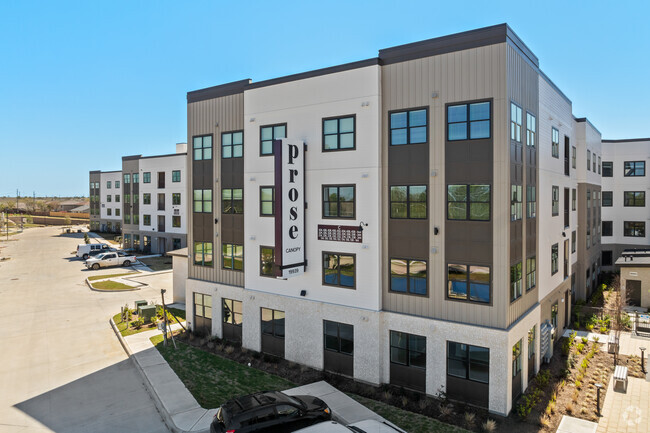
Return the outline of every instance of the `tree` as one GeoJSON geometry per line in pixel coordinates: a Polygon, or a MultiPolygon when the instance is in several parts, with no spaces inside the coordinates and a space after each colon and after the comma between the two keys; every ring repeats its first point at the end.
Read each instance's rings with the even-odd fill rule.
{"type": "Polygon", "coordinates": [[[624,315],[626,315],[624,308],[627,304],[628,297],[625,290],[621,286],[620,275],[616,275],[613,279],[610,287],[613,292],[614,299],[613,308],[614,317],[613,318],[612,329],[614,333],[615,343],[614,360],[614,364],[616,367],[618,360],[618,356],[620,341],[620,336],[622,331],[625,327],[623,320],[624,315]]]}
{"type": "Polygon", "coordinates": [[[64,221],[65,225],[70,226],[71,224],[71,220],[69,216],[67,215],[66,214],[64,221]]]}

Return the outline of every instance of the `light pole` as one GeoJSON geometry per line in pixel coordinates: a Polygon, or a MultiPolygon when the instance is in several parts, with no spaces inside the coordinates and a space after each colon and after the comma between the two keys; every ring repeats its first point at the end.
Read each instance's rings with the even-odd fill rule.
{"type": "Polygon", "coordinates": [[[600,383],[596,383],[595,385],[597,389],[597,413],[598,417],[601,417],[600,408],[600,394],[601,388],[604,386],[600,383]]]}
{"type": "Polygon", "coordinates": [[[644,374],[646,373],[645,369],[644,360],[644,352],[646,349],[646,347],[639,347],[639,348],[641,351],[641,367],[642,371],[644,374]]]}

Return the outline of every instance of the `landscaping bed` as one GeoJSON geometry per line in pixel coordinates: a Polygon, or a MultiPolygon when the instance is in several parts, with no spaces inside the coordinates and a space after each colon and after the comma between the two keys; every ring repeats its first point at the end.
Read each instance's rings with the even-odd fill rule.
{"type": "Polygon", "coordinates": [[[113,274],[103,275],[99,275],[88,277],[89,282],[90,281],[94,281],[104,279],[120,277],[124,276],[135,275],[139,274],[139,272],[128,272],[126,273],[113,274]]]}
{"type": "Polygon", "coordinates": [[[164,257],[152,257],[141,259],[137,259],[142,263],[154,271],[172,270],[172,257],[162,256],[164,257]]]}
{"type": "MultiPolygon", "coordinates": [[[[122,336],[126,336],[155,329],[157,329],[157,323],[163,318],[162,310],[162,306],[158,305],[156,307],[157,312],[155,321],[144,322],[144,320],[140,321],[136,310],[128,308],[129,314],[128,318],[125,322],[121,312],[113,316],[113,320],[122,336]]],[[[167,310],[175,315],[181,322],[185,321],[185,311],[180,309],[172,308],[167,307],[167,310]]],[[[171,315],[168,315],[168,323],[172,325],[179,322],[171,315]]]]}
{"type": "MultiPolygon", "coordinates": [[[[485,410],[461,403],[447,400],[445,394],[441,392],[438,399],[396,386],[387,384],[378,387],[358,382],[351,378],[315,369],[280,358],[243,348],[238,345],[214,337],[210,338],[179,331],[176,335],[176,341],[180,348],[176,352],[171,345],[166,348],[159,344],[156,346],[174,369],[174,358],[177,352],[191,350],[197,364],[192,367],[186,365],[188,356],[183,355],[183,367],[177,373],[192,393],[192,386],[194,382],[208,381],[212,387],[222,386],[213,379],[214,373],[200,380],[195,376],[202,368],[200,363],[206,355],[215,358],[224,358],[237,364],[239,368],[246,371],[250,368],[279,377],[292,385],[286,387],[299,386],[323,380],[377,412],[382,416],[411,433],[426,432],[461,432],[465,429],[478,432],[487,431],[502,431],[533,432],[538,430],[516,419],[499,417],[489,413],[485,410]],[[183,378],[185,368],[191,370],[192,376],[183,378]],[[483,426],[490,420],[487,430],[483,426]]],[[[259,387],[251,391],[240,391],[233,395],[241,395],[263,389],[259,387]]],[[[216,400],[217,406],[206,406],[201,403],[205,407],[216,407],[226,400],[216,400]]]]}
{"type": "Polygon", "coordinates": [[[91,287],[95,289],[109,291],[124,291],[135,290],[138,288],[116,281],[107,280],[105,281],[91,282],[91,287]]]}
{"type": "MultiPolygon", "coordinates": [[[[596,404],[597,394],[596,383],[601,383],[600,402],[602,410],[609,380],[614,370],[614,356],[601,350],[600,343],[584,339],[563,338],[556,346],[551,362],[542,366],[541,370],[529,385],[528,391],[518,400],[511,417],[518,417],[528,424],[538,428],[540,432],[555,432],[564,414],[570,416],[598,423],[596,404]]],[[[628,377],[643,377],[639,357],[618,355],[618,365],[628,366],[628,377]]]]}

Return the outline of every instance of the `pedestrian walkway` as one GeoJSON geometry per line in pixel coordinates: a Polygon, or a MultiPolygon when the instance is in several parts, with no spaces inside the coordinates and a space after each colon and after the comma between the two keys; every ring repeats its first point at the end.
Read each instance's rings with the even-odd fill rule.
{"type": "MultiPolygon", "coordinates": [[[[619,354],[630,356],[634,355],[640,357],[641,354],[640,347],[644,347],[647,349],[645,354],[650,355],[650,338],[635,335],[630,332],[621,332],[619,340],[619,354]]],[[[597,338],[599,343],[601,343],[601,350],[606,352],[608,349],[607,344],[609,337],[609,335],[594,333],[583,331],[576,331],[576,339],[580,339],[583,337],[587,337],[591,341],[595,341],[594,338],[597,338]]],[[[564,332],[563,337],[569,337],[574,330],[568,329],[564,332]]]]}
{"type": "Polygon", "coordinates": [[[597,423],[564,415],[558,428],[555,433],[596,433],[598,425],[597,423]]]}
{"type": "Polygon", "coordinates": [[[650,382],[646,380],[637,378],[629,377],[627,392],[622,392],[614,391],[613,386],[614,381],[610,378],[608,388],[602,410],[602,417],[598,425],[597,433],[646,433],[650,431],[649,417],[650,411],[650,382]]]}

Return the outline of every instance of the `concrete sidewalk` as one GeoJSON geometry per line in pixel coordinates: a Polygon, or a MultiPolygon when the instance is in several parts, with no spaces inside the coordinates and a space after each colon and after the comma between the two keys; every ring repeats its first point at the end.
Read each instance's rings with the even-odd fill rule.
{"type": "MultiPolygon", "coordinates": [[[[149,391],[163,420],[170,430],[175,433],[192,432],[209,432],[210,424],[217,409],[206,409],[201,407],[172,369],[151,342],[149,338],[162,333],[158,329],[122,337],[111,318],[111,325],[127,353],[131,358],[142,376],[145,385],[149,391]]],[[[369,419],[373,419],[389,423],[383,418],[330,385],[322,381],[283,391],[289,395],[311,395],[322,399],[332,409],[332,418],[343,424],[347,424],[369,419]]],[[[180,325],[172,325],[173,330],[179,329],[180,325]]],[[[170,339],[167,344],[173,344],[170,339]]]]}

